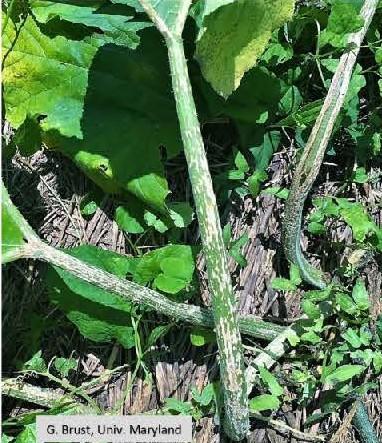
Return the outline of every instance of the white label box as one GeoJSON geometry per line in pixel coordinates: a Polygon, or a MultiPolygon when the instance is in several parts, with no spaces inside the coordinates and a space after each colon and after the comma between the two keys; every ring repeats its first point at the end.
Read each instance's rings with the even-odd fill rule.
{"type": "Polygon", "coordinates": [[[177,415],[136,415],[124,416],[92,415],[60,415],[56,416],[40,415],[36,417],[37,443],[144,443],[148,442],[157,443],[187,443],[192,442],[192,417],[177,415]]]}

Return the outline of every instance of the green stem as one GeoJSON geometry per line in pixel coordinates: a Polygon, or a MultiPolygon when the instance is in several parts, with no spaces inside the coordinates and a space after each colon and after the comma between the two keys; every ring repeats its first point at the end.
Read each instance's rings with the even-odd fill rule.
{"type": "MultiPolygon", "coordinates": [[[[174,318],[178,322],[187,323],[205,328],[214,328],[213,314],[210,310],[197,306],[172,301],[160,293],[127,280],[120,279],[114,275],[71,256],[42,242],[19,211],[13,204],[3,183],[2,185],[2,204],[7,210],[14,222],[21,230],[27,243],[22,246],[23,255],[17,255],[17,258],[31,258],[38,259],[59,267],[64,270],[87,282],[107,291],[114,293],[131,302],[156,311],[166,316],[174,318]]],[[[250,336],[268,341],[275,339],[285,328],[279,325],[268,323],[252,315],[244,315],[239,317],[239,323],[241,332],[250,336]]]]}
{"type": "Polygon", "coordinates": [[[319,172],[329,140],[331,136],[335,122],[343,105],[362,40],[366,33],[377,6],[378,0],[366,0],[360,13],[364,21],[363,27],[349,37],[348,44],[351,48],[342,55],[340,59],[322,108],[313,128],[294,176],[289,195],[285,207],[285,214],[282,232],[284,250],[288,260],[299,267],[302,278],[308,283],[322,289],[326,287],[327,282],[323,273],[308,263],[301,250],[301,228],[304,203],[319,172]]]}
{"type": "Polygon", "coordinates": [[[366,409],[364,404],[360,398],[356,402],[356,411],[353,417],[352,422],[359,434],[362,443],[380,443],[376,433],[371,423],[366,409]]]}
{"type": "MultiPolygon", "coordinates": [[[[80,260],[41,242],[30,250],[28,257],[41,260],[69,272],[73,275],[107,291],[114,293],[131,302],[138,306],[141,305],[174,319],[179,322],[191,324],[197,326],[208,328],[214,328],[214,319],[211,311],[202,307],[172,301],[163,295],[149,288],[142,286],[130,281],[120,279],[114,275],[94,266],[87,264],[80,260]]],[[[283,331],[284,327],[268,323],[258,319],[253,316],[242,316],[239,320],[242,332],[251,336],[269,341],[274,339],[277,335],[283,331]]]]}
{"type": "MultiPolygon", "coordinates": [[[[323,273],[311,265],[304,256],[301,250],[301,228],[304,203],[319,172],[329,140],[332,134],[335,122],[343,105],[348,89],[353,70],[361,45],[377,7],[378,0],[365,0],[362,7],[360,14],[364,21],[363,27],[349,37],[348,42],[349,49],[342,55],[340,59],[322,108],[313,128],[293,179],[289,196],[285,208],[285,215],[282,232],[284,249],[286,256],[290,262],[298,266],[302,277],[306,282],[321,289],[325,288],[328,283],[323,273]]],[[[360,434],[363,443],[376,443],[378,439],[368,418],[367,413],[361,401],[359,400],[353,422],[360,434]]],[[[279,357],[286,351],[279,347],[280,353],[279,357]]]]}
{"type": "Polygon", "coordinates": [[[141,4],[164,38],[167,44],[174,95],[180,128],[199,225],[208,274],[208,283],[211,294],[212,307],[214,318],[216,335],[220,358],[220,374],[224,400],[225,415],[223,423],[226,433],[234,440],[242,440],[249,430],[248,402],[244,372],[244,359],[236,309],[236,305],[222,233],[218,210],[198,119],[189,76],[182,38],[182,33],[191,0],[182,0],[166,6],[156,0],[140,0],[141,4]]]}
{"type": "Polygon", "coordinates": [[[196,108],[192,94],[182,40],[171,36],[167,41],[174,94],[176,102],[179,121],[193,194],[196,208],[207,267],[209,288],[211,292],[216,334],[220,357],[220,372],[225,402],[225,430],[232,439],[239,440],[245,437],[249,427],[248,404],[244,374],[244,365],[242,347],[236,312],[236,304],[227,262],[226,251],[224,245],[217,205],[199,124],[196,113],[196,108]]]}
{"type": "Polygon", "coordinates": [[[10,378],[1,381],[1,388],[3,395],[4,395],[24,401],[30,402],[44,407],[51,408],[65,404],[75,403],[74,399],[66,396],[60,391],[47,388],[43,388],[26,383],[22,380],[15,378],[10,378]]]}

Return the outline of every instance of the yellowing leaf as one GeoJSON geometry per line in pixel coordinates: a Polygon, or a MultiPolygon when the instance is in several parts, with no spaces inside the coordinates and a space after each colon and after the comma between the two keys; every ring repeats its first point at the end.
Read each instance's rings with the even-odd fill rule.
{"type": "Polygon", "coordinates": [[[89,38],[85,41],[76,41],[60,36],[53,38],[43,33],[30,15],[17,32],[10,19],[3,39],[5,56],[3,80],[6,117],[14,128],[18,128],[28,119],[39,119],[41,128],[45,131],[43,137],[45,145],[58,150],[72,159],[88,176],[108,193],[119,193],[127,191],[159,213],[168,214],[165,200],[169,192],[159,147],[165,146],[168,157],[176,155],[181,148],[175,105],[171,92],[171,83],[165,46],[154,29],[146,29],[141,36],[142,44],[135,50],[117,45],[105,45],[105,40],[98,38],[89,38]]]}
{"type": "Polygon", "coordinates": [[[291,18],[294,8],[294,0],[244,0],[240,1],[226,0],[205,0],[202,15],[202,24],[198,37],[195,56],[199,63],[204,76],[218,93],[226,98],[238,87],[244,74],[255,65],[265,49],[273,31],[291,18]]]}
{"type": "Polygon", "coordinates": [[[46,130],[56,130],[68,137],[74,136],[82,139],[81,120],[84,100],[88,82],[88,70],[97,51],[97,45],[78,41],[70,41],[63,37],[50,38],[40,32],[31,15],[20,25],[20,29],[17,33],[14,25],[10,19],[3,38],[4,54],[3,75],[4,97],[7,118],[14,128],[18,128],[24,122],[27,117],[35,117],[45,115],[41,126],[46,130]]]}

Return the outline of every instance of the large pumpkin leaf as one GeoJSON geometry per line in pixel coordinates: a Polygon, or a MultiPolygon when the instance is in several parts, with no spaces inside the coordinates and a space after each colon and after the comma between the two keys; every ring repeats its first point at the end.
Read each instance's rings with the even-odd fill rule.
{"type": "Polygon", "coordinates": [[[291,18],[294,7],[294,0],[244,0],[240,1],[228,0],[205,0],[197,21],[201,26],[197,41],[195,56],[199,63],[204,76],[218,93],[224,97],[228,97],[239,85],[244,73],[254,66],[265,49],[273,31],[291,18]]]}
{"type": "Polygon", "coordinates": [[[44,116],[41,125],[44,130],[58,130],[63,136],[82,138],[81,121],[84,100],[87,88],[88,70],[98,49],[98,45],[77,41],[72,41],[60,36],[51,39],[43,34],[29,15],[18,31],[10,19],[3,38],[4,52],[3,80],[6,117],[15,129],[20,127],[27,117],[35,117],[44,116]]]}
{"type": "Polygon", "coordinates": [[[32,18],[28,17],[16,34],[15,27],[9,23],[4,40],[6,56],[4,64],[4,95],[7,118],[16,129],[28,118],[40,118],[46,144],[59,150],[74,160],[85,173],[107,192],[129,191],[142,201],[160,212],[166,213],[165,199],[169,191],[164,174],[159,147],[165,146],[169,157],[178,153],[181,145],[175,107],[171,92],[171,84],[165,47],[155,30],[145,29],[142,38],[142,43],[136,51],[114,45],[101,45],[102,40],[74,41],[61,36],[53,38],[43,34],[32,18]]]}
{"type": "Polygon", "coordinates": [[[148,29],[143,32],[141,44],[135,51],[115,46],[107,45],[100,49],[95,58],[89,74],[88,88],[82,121],[83,141],[67,140],[58,141],[61,151],[70,156],[93,180],[104,188],[111,184],[112,189],[105,189],[115,192],[121,189],[129,191],[142,201],[161,212],[165,212],[165,199],[169,191],[164,173],[159,146],[165,145],[169,158],[179,152],[181,144],[174,101],[172,97],[166,50],[154,29],[148,29]]]}
{"type": "Polygon", "coordinates": [[[129,47],[134,48],[139,44],[139,38],[136,31],[151,25],[148,23],[131,21],[135,16],[127,16],[103,13],[103,9],[101,7],[105,4],[105,0],[82,1],[66,0],[57,1],[43,0],[30,0],[30,6],[33,13],[37,20],[42,23],[47,23],[51,20],[57,18],[70,22],[84,25],[88,27],[101,29],[102,33],[95,33],[94,37],[99,38],[107,42],[129,47]]]}
{"type": "MultiPolygon", "coordinates": [[[[74,323],[82,334],[89,339],[98,342],[107,342],[115,339],[128,349],[134,345],[134,336],[130,316],[132,305],[118,296],[98,288],[93,285],[75,277],[71,274],[59,268],[51,268],[47,277],[47,284],[51,300],[63,310],[70,321],[74,323]]],[[[132,260],[127,257],[88,245],[65,251],[71,255],[116,275],[121,278],[125,278],[130,268],[132,260]]]]}

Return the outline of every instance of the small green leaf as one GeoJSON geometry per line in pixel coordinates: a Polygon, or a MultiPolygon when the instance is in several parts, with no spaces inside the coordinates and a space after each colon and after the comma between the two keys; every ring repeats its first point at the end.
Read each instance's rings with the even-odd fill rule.
{"type": "Polygon", "coordinates": [[[208,383],[205,387],[200,394],[195,387],[191,388],[192,395],[194,400],[200,405],[203,406],[207,406],[211,403],[215,396],[215,387],[213,383],[208,383]]]}
{"type": "Polygon", "coordinates": [[[78,364],[77,360],[73,358],[65,358],[59,357],[54,360],[54,365],[55,369],[59,372],[62,377],[67,377],[69,373],[71,370],[75,370],[77,368],[78,364]]]}
{"type": "Polygon", "coordinates": [[[45,362],[43,358],[42,357],[42,351],[40,350],[35,354],[33,355],[31,359],[24,363],[23,368],[23,370],[29,370],[43,373],[47,371],[47,367],[45,362]]]}
{"type": "Polygon", "coordinates": [[[300,342],[300,338],[295,331],[291,329],[288,334],[286,338],[287,338],[287,340],[292,347],[294,347],[300,342]]]}
{"type": "Polygon", "coordinates": [[[360,242],[364,241],[367,234],[375,230],[375,226],[370,219],[364,208],[362,204],[358,203],[354,203],[346,202],[342,199],[337,199],[341,207],[340,211],[340,215],[351,228],[355,239],[360,242]]]}
{"type": "Polygon", "coordinates": [[[251,411],[259,412],[267,410],[277,410],[280,406],[280,402],[278,398],[276,396],[268,394],[263,394],[250,399],[249,403],[249,407],[251,411]]]}
{"type": "Polygon", "coordinates": [[[192,386],[191,389],[192,398],[195,402],[200,404],[201,402],[201,392],[200,394],[195,386],[192,386]]]}
{"type": "Polygon", "coordinates": [[[80,204],[80,206],[81,214],[87,216],[93,215],[97,210],[98,209],[98,205],[95,201],[91,200],[83,199],[80,204]]]}
{"type": "MultiPolygon", "coordinates": [[[[372,135],[372,151],[375,156],[381,152],[382,141],[381,143],[381,134],[377,132],[372,135]]],[[[382,80],[379,80],[379,84],[381,85],[382,84],[382,80]]]]}
{"type": "Polygon", "coordinates": [[[210,404],[214,398],[215,397],[215,393],[216,387],[214,383],[208,383],[204,388],[201,395],[200,402],[202,406],[206,406],[210,404]]]}
{"type": "Polygon", "coordinates": [[[159,232],[162,233],[167,232],[168,228],[164,222],[153,213],[151,212],[146,210],[144,214],[144,219],[148,226],[152,227],[159,232]]]}
{"type": "Polygon", "coordinates": [[[185,280],[164,274],[159,274],[154,280],[153,287],[159,289],[159,290],[168,294],[173,294],[173,295],[178,293],[185,288],[185,280]]]}
{"type": "MultiPolygon", "coordinates": [[[[335,203],[331,197],[321,197],[313,199],[313,203],[316,208],[324,215],[329,216],[337,216],[339,213],[339,206],[335,203]]],[[[321,219],[317,221],[321,221],[323,219],[321,219]]]]}
{"type": "Polygon", "coordinates": [[[327,59],[322,59],[320,60],[320,64],[327,69],[330,73],[334,74],[337,68],[339,61],[339,59],[337,58],[329,58],[327,59]]]}
{"type": "Polygon", "coordinates": [[[165,401],[165,407],[170,411],[176,412],[182,415],[191,415],[193,410],[192,405],[190,402],[186,402],[173,398],[166,398],[165,401]]]}
{"type": "Polygon", "coordinates": [[[312,221],[314,222],[310,222],[307,227],[308,231],[316,235],[324,234],[326,231],[325,227],[323,224],[316,222],[312,221]]]}
{"type": "Polygon", "coordinates": [[[309,331],[304,333],[300,337],[302,341],[308,342],[314,344],[316,344],[320,342],[321,340],[320,336],[318,335],[313,331],[309,331]]]}
{"type": "Polygon", "coordinates": [[[168,325],[161,325],[156,327],[151,331],[146,343],[147,350],[148,349],[156,344],[156,342],[168,332],[172,325],[170,324],[166,324],[168,325]]]}
{"type": "Polygon", "coordinates": [[[284,391],[280,384],[278,382],[275,376],[263,366],[261,366],[257,369],[259,369],[259,373],[261,378],[264,383],[268,388],[272,395],[278,397],[282,395],[284,391]]]}
{"type": "Polygon", "coordinates": [[[272,187],[266,188],[263,192],[262,190],[262,194],[268,195],[272,195],[279,198],[284,200],[288,198],[289,194],[289,190],[288,189],[276,186],[277,187],[272,187]]]}
{"type": "Polygon", "coordinates": [[[153,281],[155,286],[159,289],[170,294],[175,294],[187,287],[191,282],[195,266],[191,247],[184,245],[169,245],[155,250],[146,254],[140,258],[134,272],[134,280],[141,284],[146,284],[153,281]]]}
{"type": "MultiPolygon", "coordinates": [[[[265,172],[269,165],[274,152],[276,152],[280,144],[281,140],[281,136],[280,131],[270,131],[265,134],[260,143],[255,145],[249,149],[254,159],[256,167],[256,172],[265,172]]],[[[260,74],[258,79],[256,79],[256,84],[264,82],[260,74]]],[[[265,88],[271,87],[271,86],[265,85],[265,88]]],[[[262,176],[258,176],[259,179],[262,179],[262,176]]],[[[265,181],[266,177],[263,176],[265,181]]],[[[273,86],[275,88],[277,86],[273,86]]]]}
{"type": "Polygon", "coordinates": [[[259,194],[260,190],[262,181],[263,182],[268,178],[267,174],[263,171],[255,171],[248,179],[248,186],[251,193],[252,197],[255,197],[259,194]]]}
{"type": "Polygon", "coordinates": [[[306,299],[305,298],[302,302],[302,308],[304,312],[308,317],[312,319],[316,319],[320,317],[321,316],[321,312],[319,308],[311,301],[306,299]]]}
{"type": "Polygon", "coordinates": [[[184,228],[190,225],[193,219],[194,214],[192,209],[188,202],[175,202],[168,204],[169,210],[169,214],[174,223],[176,227],[184,228]]]}
{"type": "Polygon", "coordinates": [[[290,266],[289,274],[290,276],[290,281],[297,286],[302,282],[302,281],[299,269],[295,264],[291,263],[290,266]]]}
{"type": "Polygon", "coordinates": [[[357,306],[350,296],[346,294],[341,292],[336,294],[336,303],[340,308],[340,309],[348,314],[352,315],[356,313],[358,310],[357,306]]]}
{"type": "Polygon", "coordinates": [[[224,226],[223,231],[223,240],[226,247],[227,249],[229,246],[231,241],[232,233],[232,228],[230,223],[228,223],[224,226]]]}
{"type": "Polygon", "coordinates": [[[249,240],[249,237],[247,233],[242,234],[237,240],[231,242],[229,249],[229,253],[241,267],[245,267],[247,264],[247,262],[245,258],[241,252],[242,248],[246,245],[249,240]]]}
{"type": "Polygon", "coordinates": [[[277,41],[270,43],[268,47],[264,53],[261,58],[262,61],[267,63],[268,66],[276,66],[279,64],[283,63],[288,60],[290,60],[293,56],[293,50],[291,46],[288,46],[277,41]]]}
{"type": "Polygon", "coordinates": [[[238,170],[243,172],[244,173],[245,173],[249,171],[249,166],[247,161],[243,155],[240,151],[238,151],[235,156],[234,163],[238,170]]]}
{"type": "Polygon", "coordinates": [[[303,106],[298,110],[294,112],[277,123],[281,126],[285,126],[299,128],[303,129],[313,124],[317,117],[321,109],[324,101],[320,99],[313,102],[307,104],[303,106]]]}
{"type": "Polygon", "coordinates": [[[361,365],[351,365],[349,364],[341,366],[336,369],[325,378],[325,382],[334,384],[344,382],[352,378],[357,375],[361,374],[365,370],[365,366],[361,365]]]}
{"type": "Polygon", "coordinates": [[[376,374],[378,374],[382,373],[382,353],[381,351],[377,351],[374,353],[373,360],[373,365],[376,372],[376,374]]]}
{"type": "Polygon", "coordinates": [[[361,347],[362,345],[362,343],[359,336],[358,335],[355,330],[350,328],[346,332],[342,334],[342,336],[353,348],[357,349],[361,347]]]}
{"type": "Polygon", "coordinates": [[[316,290],[306,291],[304,295],[304,299],[313,302],[319,302],[327,300],[330,296],[331,292],[331,288],[329,287],[322,290],[316,290]]]}
{"type": "Polygon", "coordinates": [[[297,289],[296,285],[291,281],[285,278],[274,278],[271,283],[272,288],[276,290],[289,291],[293,291],[297,289]]]}
{"type": "Polygon", "coordinates": [[[245,177],[245,173],[239,170],[229,170],[228,173],[228,179],[231,180],[243,180],[245,177]]]}
{"type": "Polygon", "coordinates": [[[115,211],[115,220],[120,229],[121,229],[128,233],[135,234],[143,233],[144,229],[138,219],[133,215],[129,209],[123,206],[118,206],[115,211]]]}
{"type": "Polygon", "coordinates": [[[288,115],[294,112],[298,109],[302,102],[302,97],[300,92],[298,88],[294,85],[289,86],[284,95],[279,102],[279,108],[281,115],[288,115]]]}
{"type": "Polygon", "coordinates": [[[193,346],[200,347],[210,343],[212,343],[216,341],[216,337],[214,333],[212,331],[200,328],[193,328],[190,334],[190,340],[193,346]]]}
{"type": "Polygon", "coordinates": [[[352,182],[359,183],[364,183],[368,182],[369,178],[364,167],[358,167],[352,176],[352,182]]]}
{"type": "Polygon", "coordinates": [[[372,335],[368,327],[366,326],[362,326],[359,331],[361,343],[365,346],[369,346],[371,342],[372,338],[372,335]]]}
{"type": "Polygon", "coordinates": [[[362,280],[358,279],[352,291],[352,297],[355,302],[357,306],[360,310],[368,310],[370,306],[369,296],[364,283],[362,280]]]}
{"type": "Polygon", "coordinates": [[[374,353],[371,349],[367,349],[361,350],[359,349],[350,353],[350,357],[357,360],[357,363],[361,361],[366,366],[370,366],[371,363],[373,359],[374,353]]]}

